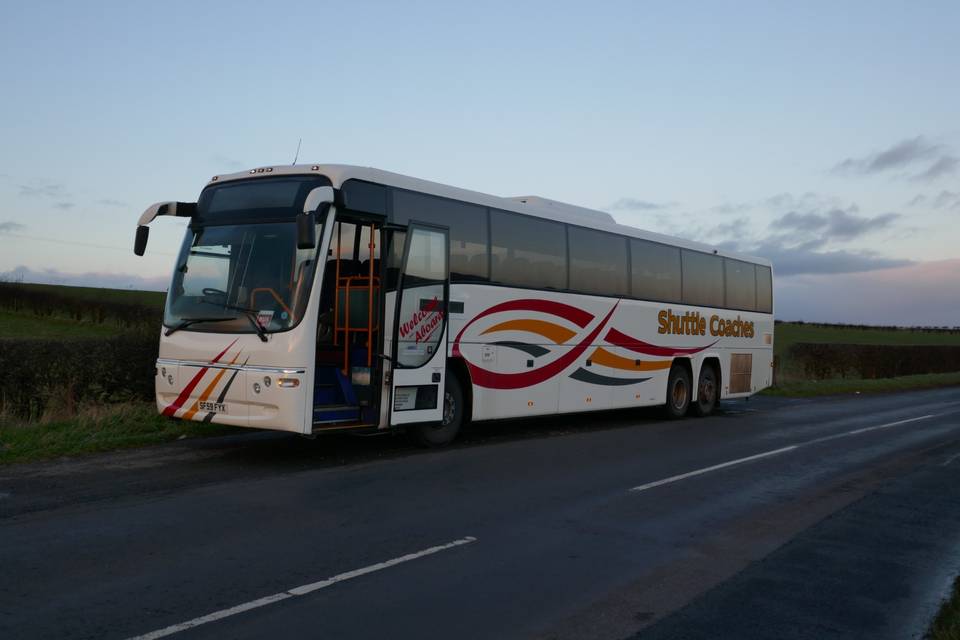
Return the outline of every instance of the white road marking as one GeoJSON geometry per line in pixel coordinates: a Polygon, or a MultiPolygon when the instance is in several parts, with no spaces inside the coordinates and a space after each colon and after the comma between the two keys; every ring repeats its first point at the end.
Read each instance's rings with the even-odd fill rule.
{"type": "Polygon", "coordinates": [[[797,445],[792,445],[787,447],[765,452],[700,469],[686,473],[677,475],[631,488],[630,492],[639,492],[692,477],[700,475],[735,465],[741,464],[762,458],[776,455],[797,449],[797,445]]]}
{"type": "Polygon", "coordinates": [[[476,542],[476,537],[468,536],[443,545],[436,546],[355,570],[339,574],[324,580],[292,588],[285,591],[215,612],[158,630],[130,638],[127,640],[153,640],[172,635],[202,625],[291,598],[302,596],[347,580],[394,566],[456,547],[476,542]]]}
{"type": "Polygon", "coordinates": [[[940,414],[929,414],[922,416],[916,417],[875,426],[867,427],[815,439],[802,443],[801,446],[820,443],[836,439],[864,433],[876,430],[884,429],[888,428],[935,417],[940,414]]]}
{"type": "Polygon", "coordinates": [[[639,492],[715,471],[736,465],[788,452],[803,447],[836,439],[901,425],[935,417],[940,414],[929,414],[926,415],[859,429],[814,439],[785,447],[718,464],[633,487],[628,491],[633,492],[639,492]]]}
{"type": "Polygon", "coordinates": [[[949,458],[944,462],[943,462],[941,466],[947,466],[957,459],[960,458],[960,454],[955,454],[949,458]]]}

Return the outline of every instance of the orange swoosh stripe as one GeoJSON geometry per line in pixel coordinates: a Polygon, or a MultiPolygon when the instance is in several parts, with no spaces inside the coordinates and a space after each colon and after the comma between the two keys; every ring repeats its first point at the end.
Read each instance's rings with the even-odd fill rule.
{"type": "MultiPolygon", "coordinates": [[[[182,415],[182,419],[187,420],[191,419],[199,410],[199,403],[207,400],[227,370],[228,369],[221,369],[210,383],[204,390],[200,396],[193,404],[189,410],[182,415]]],[[[234,364],[238,359],[240,352],[238,351],[237,355],[233,358],[229,364],[234,364]]]]}
{"type": "Polygon", "coordinates": [[[577,334],[575,332],[562,326],[547,321],[535,319],[516,319],[502,322],[489,328],[480,334],[483,335],[499,331],[507,331],[507,330],[528,332],[536,334],[546,338],[557,344],[561,344],[569,340],[577,334]]]}
{"type": "Polygon", "coordinates": [[[670,367],[672,363],[670,360],[658,361],[641,361],[623,357],[610,352],[599,346],[590,357],[591,362],[607,367],[630,371],[649,371],[666,369],[670,367]]]}

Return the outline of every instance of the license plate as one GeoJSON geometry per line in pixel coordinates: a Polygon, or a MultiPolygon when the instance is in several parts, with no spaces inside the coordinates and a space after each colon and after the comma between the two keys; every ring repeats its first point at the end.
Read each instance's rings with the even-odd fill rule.
{"type": "Polygon", "coordinates": [[[201,411],[211,413],[221,413],[225,414],[228,413],[226,403],[210,402],[204,401],[198,403],[198,409],[201,411]]]}

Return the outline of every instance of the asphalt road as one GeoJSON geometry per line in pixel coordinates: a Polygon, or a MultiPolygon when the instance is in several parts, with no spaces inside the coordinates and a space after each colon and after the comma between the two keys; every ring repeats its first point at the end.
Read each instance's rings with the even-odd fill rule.
{"type": "Polygon", "coordinates": [[[400,438],[333,438],[310,441],[265,433],[182,443],[150,449],[0,470],[0,638],[215,638],[358,637],[477,638],[918,637],[960,564],[960,388],[902,394],[816,400],[761,399],[726,405],[720,416],[665,422],[651,412],[620,412],[478,426],[459,446],[443,451],[417,451],[400,438]]]}

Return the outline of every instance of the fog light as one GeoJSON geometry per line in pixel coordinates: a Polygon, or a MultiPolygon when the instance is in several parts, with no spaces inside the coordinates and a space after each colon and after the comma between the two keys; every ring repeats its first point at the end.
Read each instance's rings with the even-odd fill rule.
{"type": "Polygon", "coordinates": [[[172,375],[168,375],[167,378],[168,384],[173,385],[174,381],[173,377],[172,375]]]}
{"type": "Polygon", "coordinates": [[[278,386],[286,388],[294,388],[299,386],[299,379],[293,378],[282,377],[278,379],[278,386]]]}
{"type": "Polygon", "coordinates": [[[253,391],[258,394],[260,393],[261,389],[261,387],[259,383],[255,382],[253,385],[253,391]]]}
{"type": "Polygon", "coordinates": [[[268,388],[271,386],[271,379],[269,376],[265,376],[263,380],[264,385],[268,388]]]}

